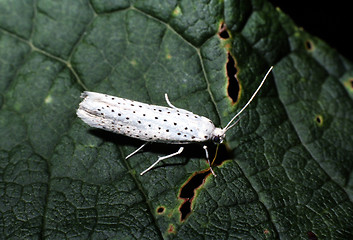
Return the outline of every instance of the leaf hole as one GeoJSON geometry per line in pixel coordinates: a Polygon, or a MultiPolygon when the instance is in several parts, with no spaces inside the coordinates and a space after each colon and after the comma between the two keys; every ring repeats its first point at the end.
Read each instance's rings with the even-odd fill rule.
{"type": "Polygon", "coordinates": [[[164,213],[165,209],[165,207],[161,206],[157,208],[157,214],[161,214],[164,213]]]}
{"type": "MultiPolygon", "coordinates": [[[[179,209],[181,214],[181,221],[183,221],[191,214],[191,210],[192,202],[194,199],[196,190],[202,186],[205,181],[206,177],[212,175],[211,171],[208,169],[202,171],[194,173],[182,187],[180,191],[179,198],[184,199],[184,201],[181,205],[179,209]]],[[[213,169],[221,164],[226,160],[231,158],[230,154],[227,150],[225,144],[220,144],[218,150],[217,157],[212,165],[213,169]]],[[[215,153],[216,145],[213,144],[208,147],[209,153],[215,153]]],[[[210,162],[214,157],[215,156],[210,156],[210,162]]]]}
{"type": "Polygon", "coordinates": [[[314,47],[314,45],[310,40],[306,40],[304,44],[305,44],[305,47],[307,51],[312,51],[314,47]]]}
{"type": "Polygon", "coordinates": [[[231,54],[229,52],[228,54],[228,60],[226,66],[227,73],[228,79],[228,85],[227,89],[228,91],[228,95],[232,100],[233,103],[236,103],[238,100],[239,96],[239,92],[240,88],[239,83],[236,77],[237,71],[236,67],[235,66],[235,62],[231,54]]]}
{"type": "Polygon", "coordinates": [[[318,126],[322,126],[323,124],[323,119],[322,115],[316,115],[315,120],[318,126]]]}
{"type": "Polygon", "coordinates": [[[224,39],[228,39],[230,36],[228,32],[228,30],[226,24],[223,22],[222,22],[219,29],[218,34],[220,38],[224,39]]]}
{"type": "Polygon", "coordinates": [[[195,195],[195,190],[201,186],[204,182],[205,179],[208,174],[210,174],[209,171],[194,174],[184,185],[181,189],[179,196],[179,198],[181,198],[185,200],[182,204],[179,209],[181,214],[181,221],[184,221],[191,213],[191,207],[192,201],[195,195]]]}

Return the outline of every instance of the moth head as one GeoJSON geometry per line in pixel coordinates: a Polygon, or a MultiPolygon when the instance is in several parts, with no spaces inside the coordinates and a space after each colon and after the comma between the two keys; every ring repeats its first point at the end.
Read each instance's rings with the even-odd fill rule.
{"type": "Polygon", "coordinates": [[[212,134],[211,140],[215,143],[218,144],[224,143],[223,142],[226,136],[226,132],[231,128],[237,124],[240,121],[241,117],[237,120],[237,121],[230,126],[227,127],[222,129],[223,128],[215,128],[212,134]]]}
{"type": "Polygon", "coordinates": [[[217,144],[221,144],[224,140],[225,136],[225,129],[217,128],[215,128],[212,134],[211,140],[215,143],[217,144]]]}

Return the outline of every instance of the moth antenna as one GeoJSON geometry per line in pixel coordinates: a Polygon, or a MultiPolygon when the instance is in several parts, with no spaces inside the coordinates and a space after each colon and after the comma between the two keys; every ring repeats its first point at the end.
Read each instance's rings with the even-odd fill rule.
{"type": "Polygon", "coordinates": [[[230,120],[224,129],[225,129],[225,132],[236,124],[231,125],[231,124],[247,107],[251,102],[254,98],[264,83],[272,69],[273,69],[273,66],[271,66],[269,70],[267,72],[260,84],[256,90],[253,94],[252,96],[242,109],[230,120]]]}
{"type": "Polygon", "coordinates": [[[244,115],[243,115],[238,118],[240,119],[238,119],[232,124],[226,128],[225,129],[225,133],[227,131],[236,125],[241,119],[244,115]]]}

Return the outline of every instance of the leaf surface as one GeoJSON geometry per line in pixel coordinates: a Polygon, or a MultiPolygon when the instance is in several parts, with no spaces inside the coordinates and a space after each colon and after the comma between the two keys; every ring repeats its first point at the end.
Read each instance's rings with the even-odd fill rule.
{"type": "Polygon", "coordinates": [[[353,237],[353,182],[352,178],[353,158],[353,103],[353,65],[322,41],[296,27],[289,17],[265,1],[115,1],[12,1],[0,0],[0,239],[107,239],[294,239],[348,239],[353,237]],[[147,103],[166,106],[164,92],[174,105],[211,119],[217,127],[222,127],[246,104],[270,65],[275,65],[273,72],[236,127],[228,131],[224,161],[214,169],[218,177],[207,174],[191,190],[190,200],[183,197],[187,184],[209,168],[200,145],[189,145],[182,155],[167,160],[143,176],[138,175],[159,157],[177,151],[178,145],[151,144],[140,153],[127,160],[126,156],[141,145],[141,141],[90,128],[77,118],[75,112],[80,101],[80,93],[85,90],[100,92],[147,103]],[[239,88],[238,100],[233,102],[228,92],[228,81],[231,77],[226,67],[229,57],[234,58],[239,88]],[[224,38],[217,32],[225,25],[228,37],[224,38]]]}

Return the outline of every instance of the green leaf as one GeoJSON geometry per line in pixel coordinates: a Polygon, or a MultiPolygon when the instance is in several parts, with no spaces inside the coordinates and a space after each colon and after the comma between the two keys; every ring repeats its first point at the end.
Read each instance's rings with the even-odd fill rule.
{"type": "Polygon", "coordinates": [[[127,1],[55,1],[51,0],[21,1],[0,0],[0,239],[201,239],[353,239],[353,153],[353,87],[353,65],[322,41],[296,27],[289,17],[265,1],[149,1],[143,0],[127,1]],[[167,160],[143,176],[139,174],[156,160],[159,155],[165,155],[177,150],[178,146],[154,143],[126,161],[126,156],[141,145],[141,141],[103,131],[95,130],[84,124],[75,114],[82,91],[87,90],[105,93],[147,103],[166,106],[163,93],[168,93],[171,102],[175,105],[211,119],[218,127],[223,127],[248,100],[271,65],[276,67],[258,95],[245,112],[239,124],[228,132],[225,147],[220,150],[218,164],[214,169],[218,177],[210,175],[201,145],[187,145],[185,153],[167,160]],[[229,56],[234,58],[240,90],[237,101],[228,96],[228,79],[233,77],[226,69],[229,56]],[[223,38],[217,32],[225,24],[229,38],[223,38]]]}

